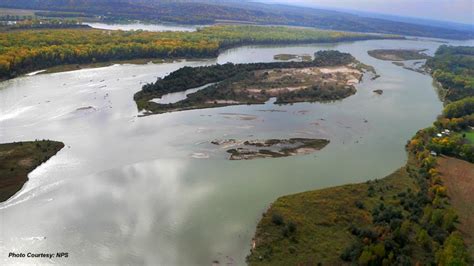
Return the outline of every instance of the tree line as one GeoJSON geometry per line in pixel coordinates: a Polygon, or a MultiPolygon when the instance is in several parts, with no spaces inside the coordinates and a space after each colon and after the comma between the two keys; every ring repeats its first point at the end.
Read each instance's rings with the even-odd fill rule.
{"type": "MultiPolygon", "coordinates": [[[[408,174],[416,183],[419,190],[415,191],[408,189],[389,199],[384,197],[384,191],[388,190],[384,182],[369,181],[367,192],[369,197],[378,197],[376,207],[371,210],[372,227],[362,227],[352,226],[349,230],[357,239],[348,246],[341,255],[341,259],[363,265],[412,265],[412,257],[423,257],[423,263],[437,265],[470,265],[471,259],[463,241],[463,237],[457,228],[458,217],[448,198],[447,189],[444,185],[437,168],[437,155],[443,154],[474,162],[474,144],[465,139],[463,132],[471,130],[474,125],[474,97],[468,97],[473,94],[471,81],[474,68],[473,59],[474,47],[455,47],[441,46],[433,59],[427,60],[435,79],[441,82],[446,92],[446,105],[442,113],[432,127],[420,130],[406,145],[409,155],[409,161],[406,167],[408,174]]],[[[364,204],[355,202],[357,208],[364,209],[364,204]]]]}
{"type": "Polygon", "coordinates": [[[315,27],[332,30],[338,30],[360,32],[370,32],[441,38],[454,39],[473,39],[474,33],[470,30],[464,30],[434,26],[422,25],[376,18],[372,18],[340,12],[299,7],[255,4],[250,1],[226,1],[204,0],[187,1],[153,0],[136,0],[132,1],[116,0],[44,0],[40,1],[24,0],[1,0],[0,6],[4,7],[81,13],[101,17],[109,21],[126,20],[142,20],[158,22],[170,22],[182,24],[195,24],[200,25],[217,23],[223,20],[227,20],[269,25],[285,25],[315,27]]]}
{"type": "Polygon", "coordinates": [[[474,50],[472,47],[462,46],[457,47],[442,45],[435,54],[435,56],[427,61],[427,66],[432,69],[432,75],[442,86],[446,93],[446,101],[455,101],[470,96],[474,96],[474,50]]]}
{"type": "Polygon", "coordinates": [[[0,79],[12,78],[22,74],[41,69],[64,64],[79,64],[145,58],[168,58],[213,57],[217,55],[220,49],[246,44],[272,44],[295,43],[330,42],[353,40],[392,38],[400,38],[395,36],[373,35],[304,29],[295,29],[283,27],[235,26],[214,26],[200,29],[195,32],[157,32],[135,31],[114,31],[91,29],[60,29],[38,30],[26,30],[10,32],[0,32],[0,79]]]}

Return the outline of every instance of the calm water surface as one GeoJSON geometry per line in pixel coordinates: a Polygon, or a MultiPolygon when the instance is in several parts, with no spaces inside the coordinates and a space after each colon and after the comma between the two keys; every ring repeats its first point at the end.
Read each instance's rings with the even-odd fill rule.
{"type": "Polygon", "coordinates": [[[214,261],[239,265],[244,264],[257,222],[270,203],[282,195],[383,177],[404,164],[406,157],[403,144],[419,129],[430,125],[442,108],[430,77],[367,56],[367,50],[385,48],[429,49],[432,54],[441,43],[432,41],[409,41],[388,40],[335,44],[270,47],[261,46],[236,48],[222,53],[217,59],[195,62],[178,62],[166,64],[118,65],[103,68],[23,77],[0,83],[0,142],[42,139],[62,140],[67,146],[57,155],[31,173],[25,187],[8,201],[0,204],[0,264],[46,263],[184,265],[210,265],[214,261]],[[356,95],[334,103],[305,103],[279,106],[270,104],[186,111],[138,118],[132,95],[143,85],[181,67],[230,62],[240,63],[273,61],[273,55],[284,53],[311,54],[322,49],[335,49],[351,53],[362,62],[372,65],[382,77],[374,81],[367,80],[360,84],[356,95]],[[305,156],[247,161],[227,161],[224,151],[208,143],[212,140],[229,138],[250,139],[276,137],[318,137],[330,139],[331,143],[322,151],[305,156]],[[8,252],[69,252],[68,259],[8,259],[8,252]],[[206,154],[210,159],[194,159],[195,154],[206,154]],[[373,89],[384,89],[384,94],[380,96],[373,93],[373,89]],[[241,119],[241,114],[255,119],[241,119]]]}
{"type": "Polygon", "coordinates": [[[126,31],[133,30],[140,30],[156,32],[169,31],[196,31],[199,26],[189,25],[165,24],[147,24],[138,22],[130,24],[107,23],[89,22],[83,23],[93,28],[111,30],[122,30],[126,31]]]}

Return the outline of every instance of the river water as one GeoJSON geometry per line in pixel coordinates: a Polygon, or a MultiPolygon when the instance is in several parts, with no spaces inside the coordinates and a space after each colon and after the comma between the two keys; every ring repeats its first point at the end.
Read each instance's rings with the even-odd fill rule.
{"type": "Polygon", "coordinates": [[[117,23],[110,23],[90,22],[86,22],[82,23],[89,26],[93,28],[111,30],[122,30],[126,31],[135,30],[140,30],[156,32],[171,31],[196,31],[199,26],[191,25],[165,24],[148,24],[140,22],[123,24],[117,23]]]}
{"type": "Polygon", "coordinates": [[[0,142],[42,139],[62,140],[67,146],[57,155],[31,173],[23,189],[8,201],[0,204],[0,234],[1,264],[46,263],[184,265],[209,265],[216,261],[238,265],[244,264],[258,220],[270,203],[280,196],[304,191],[383,177],[402,166],[406,159],[404,144],[419,129],[430,125],[442,108],[431,77],[367,56],[367,50],[386,48],[426,49],[432,54],[441,43],[430,40],[378,40],[346,43],[287,46],[248,46],[225,51],[216,59],[140,65],[124,64],[101,68],[21,77],[0,83],[0,142]],[[369,79],[358,85],[356,94],[341,101],[330,103],[303,103],[279,106],[272,104],[205,109],[139,117],[132,95],[143,85],[182,67],[231,62],[237,63],[273,61],[273,55],[284,53],[311,54],[322,49],[335,49],[353,54],[359,60],[374,67],[381,77],[373,82],[369,79]],[[331,142],[325,149],[310,155],[247,161],[227,161],[223,151],[208,143],[212,140],[230,138],[247,139],[313,137],[329,138],[331,142]],[[8,252],[69,252],[68,259],[8,259],[8,252]],[[372,92],[376,89],[385,90],[382,96],[372,92]]]}

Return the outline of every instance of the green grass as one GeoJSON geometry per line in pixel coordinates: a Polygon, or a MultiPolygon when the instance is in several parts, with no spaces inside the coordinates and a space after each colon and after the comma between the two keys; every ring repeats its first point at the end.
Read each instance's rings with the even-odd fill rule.
{"type": "MultiPolygon", "coordinates": [[[[347,230],[351,224],[361,227],[365,227],[371,224],[371,210],[382,201],[386,204],[398,204],[394,196],[408,189],[416,192],[417,186],[413,178],[410,178],[404,167],[394,173],[383,179],[366,183],[346,185],[332,188],[306,192],[279,198],[264,215],[258,225],[255,237],[256,247],[248,258],[249,265],[316,265],[320,263],[324,265],[339,265],[348,263],[341,260],[340,256],[346,247],[357,238],[347,230]],[[296,232],[285,235],[289,222],[296,224],[296,232]],[[272,220],[280,215],[286,225],[276,225],[272,220]],[[369,197],[368,190],[371,185],[374,189],[374,194],[369,197]],[[383,200],[379,197],[383,196],[383,200]]],[[[413,248],[415,255],[418,249],[413,248]]]]}
{"type": "Polygon", "coordinates": [[[474,144],[474,130],[470,130],[470,131],[463,132],[460,134],[465,134],[465,138],[471,143],[474,144]]]}
{"type": "Polygon", "coordinates": [[[27,174],[30,172],[53,156],[64,147],[64,143],[46,140],[41,141],[23,142],[0,144],[0,202],[3,202],[12,196],[22,188],[24,183],[28,180],[27,174]]]}
{"type": "Polygon", "coordinates": [[[34,10],[15,9],[5,8],[0,8],[0,16],[4,16],[8,15],[13,16],[34,16],[34,10]]]}

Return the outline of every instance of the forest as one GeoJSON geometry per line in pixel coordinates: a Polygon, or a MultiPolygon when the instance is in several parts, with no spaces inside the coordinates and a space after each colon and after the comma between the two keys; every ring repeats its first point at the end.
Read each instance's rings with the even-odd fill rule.
{"type": "MultiPolygon", "coordinates": [[[[442,46],[437,50],[434,59],[429,59],[428,63],[431,68],[433,76],[442,83],[443,89],[447,91],[445,99],[446,105],[442,113],[432,127],[422,129],[407,143],[406,147],[410,158],[406,168],[408,175],[416,181],[419,192],[408,191],[398,194],[403,210],[397,210],[399,207],[387,207],[380,203],[379,207],[372,210],[375,225],[384,221],[389,224],[396,244],[410,243],[410,236],[406,234],[406,224],[416,227],[421,226],[416,231],[415,240],[437,265],[468,265],[472,259],[467,252],[461,233],[457,230],[458,218],[456,211],[451,205],[448,197],[447,190],[440,177],[437,160],[439,155],[445,155],[459,158],[474,163],[474,144],[467,139],[465,133],[474,126],[474,97],[467,97],[473,93],[472,80],[474,47],[464,47],[442,46]],[[439,79],[441,71],[443,77],[448,76],[453,79],[439,79]],[[393,225],[398,219],[400,227],[393,225]],[[406,215],[402,215],[404,211],[408,211],[406,215]]],[[[349,260],[373,261],[378,248],[375,244],[371,249],[362,248],[357,258],[352,257],[354,249],[350,248],[342,255],[349,260]]],[[[366,233],[352,232],[360,238],[361,244],[366,233]]],[[[414,255],[416,247],[411,249],[414,255]]]]}
{"type": "Polygon", "coordinates": [[[474,125],[474,97],[469,97],[472,87],[468,85],[474,69],[472,62],[473,47],[457,47],[441,46],[433,59],[428,62],[436,80],[440,72],[451,78],[440,80],[447,93],[445,109],[433,126],[421,130],[407,143],[408,161],[406,166],[385,178],[364,183],[313,191],[282,197],[272,204],[259,223],[255,237],[256,247],[247,259],[250,265],[270,265],[276,262],[289,265],[310,264],[340,265],[346,263],[360,265],[472,265],[472,260],[462,237],[473,233],[460,231],[458,209],[454,208],[438,167],[438,158],[442,155],[455,157],[474,163],[474,143],[466,137],[474,125]]]}
{"type": "Polygon", "coordinates": [[[171,73],[164,78],[159,78],[154,84],[147,84],[142,87],[143,93],[137,93],[138,98],[144,97],[141,94],[151,93],[153,98],[160,97],[165,94],[175,92],[183,91],[223,80],[235,76],[240,73],[263,69],[288,68],[300,68],[314,66],[331,66],[348,64],[356,60],[349,54],[345,53],[341,53],[337,51],[320,51],[315,54],[314,60],[307,62],[281,62],[263,63],[237,64],[227,63],[227,64],[197,67],[184,67],[171,73]]]}
{"type": "Polygon", "coordinates": [[[447,101],[455,101],[465,97],[474,96],[474,48],[465,46],[453,47],[442,45],[437,51],[434,58],[428,60],[426,65],[433,70],[433,76],[443,87],[446,93],[445,97],[447,101]]]}
{"type": "Polygon", "coordinates": [[[427,62],[432,71],[433,77],[442,84],[445,101],[448,103],[445,107],[441,116],[439,116],[433,127],[425,129],[419,133],[418,142],[423,143],[432,151],[442,154],[453,156],[474,163],[474,144],[467,137],[474,126],[474,47],[465,47],[441,46],[436,53],[435,57],[427,62]]]}
{"type": "Polygon", "coordinates": [[[328,42],[371,39],[401,38],[393,35],[374,35],[282,27],[240,26],[213,26],[201,28],[195,32],[177,32],[113,31],[90,29],[66,29],[28,30],[0,32],[0,79],[7,79],[33,71],[55,66],[67,64],[82,64],[120,60],[158,58],[200,58],[217,56],[218,52],[223,49],[246,44],[274,44],[328,42]]]}
{"type": "MultiPolygon", "coordinates": [[[[362,32],[369,32],[415,36],[444,38],[449,39],[466,39],[473,38],[474,32],[447,28],[392,21],[383,19],[365,17],[347,13],[320,9],[264,4],[247,1],[223,1],[201,0],[194,1],[190,0],[177,1],[157,0],[137,0],[133,1],[115,0],[22,0],[1,0],[0,7],[46,10],[61,12],[73,12],[100,17],[107,21],[128,20],[144,20],[152,22],[170,22],[184,24],[208,25],[225,21],[236,21],[250,23],[270,25],[285,25],[315,27],[323,29],[362,32]]],[[[45,14],[42,10],[40,14],[45,14]]]]}
{"type": "Polygon", "coordinates": [[[33,18],[19,19],[15,18],[12,20],[9,19],[9,16],[0,17],[0,32],[5,31],[9,31],[29,29],[66,29],[91,28],[87,25],[82,24],[79,20],[73,19],[41,19],[33,18]]]}

